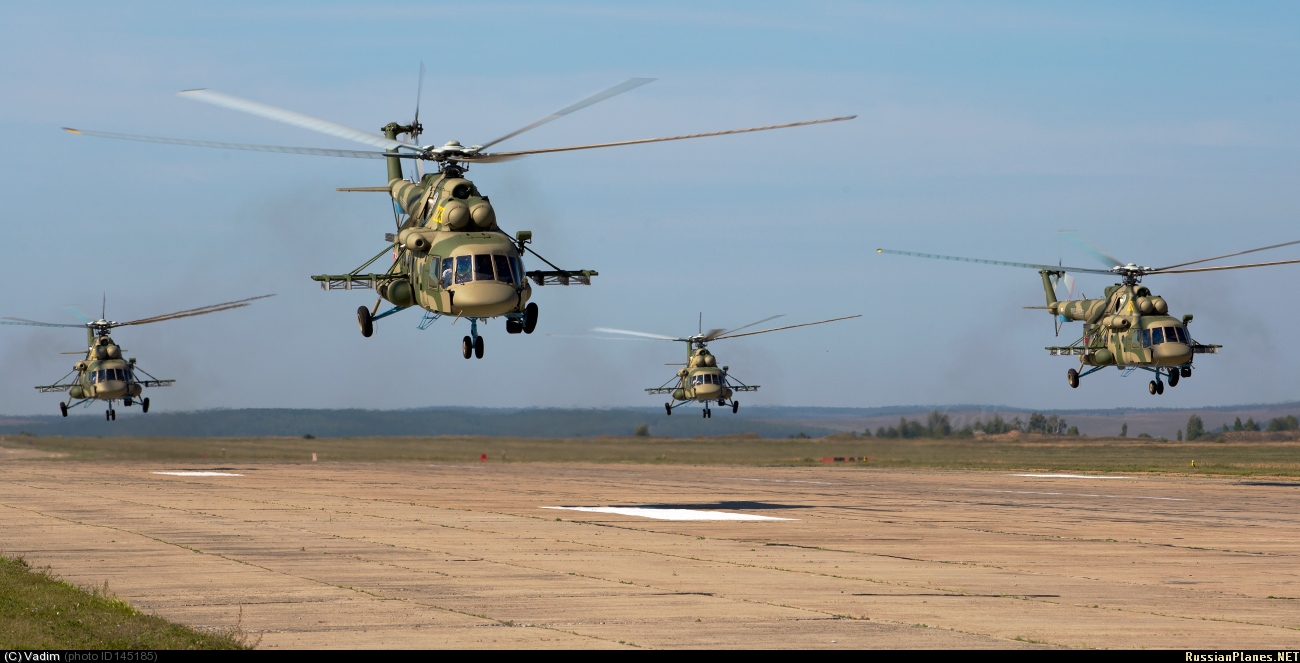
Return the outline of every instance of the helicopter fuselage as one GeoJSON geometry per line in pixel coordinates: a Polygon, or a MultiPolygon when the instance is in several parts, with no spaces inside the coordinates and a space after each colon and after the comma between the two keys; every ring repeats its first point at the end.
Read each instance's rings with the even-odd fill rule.
{"type": "Polygon", "coordinates": [[[1194,353],[1194,342],[1189,335],[1186,324],[1191,317],[1181,321],[1168,314],[1168,305],[1162,297],[1154,296],[1146,286],[1117,284],[1108,288],[1106,299],[1100,299],[1048,302],[1048,311],[1065,319],[1085,322],[1081,344],[1088,352],[1079,355],[1080,362],[1087,366],[1117,366],[1190,367],[1194,353]]]}

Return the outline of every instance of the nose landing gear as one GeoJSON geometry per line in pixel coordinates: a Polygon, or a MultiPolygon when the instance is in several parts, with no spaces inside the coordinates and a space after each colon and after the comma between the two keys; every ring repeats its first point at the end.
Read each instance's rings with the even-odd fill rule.
{"type": "Polygon", "coordinates": [[[106,421],[115,421],[115,410],[111,409],[106,410],[106,421]]]}
{"type": "Polygon", "coordinates": [[[470,318],[471,327],[470,336],[464,336],[462,343],[462,353],[465,359],[469,359],[472,355],[477,358],[481,359],[484,354],[484,339],[477,332],[477,319],[470,318]]]}

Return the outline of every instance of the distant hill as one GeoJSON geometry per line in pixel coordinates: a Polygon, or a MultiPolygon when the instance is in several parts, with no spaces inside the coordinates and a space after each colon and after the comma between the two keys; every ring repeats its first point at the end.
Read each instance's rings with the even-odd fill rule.
{"type": "MultiPolygon", "coordinates": [[[[87,415],[0,417],[0,436],[25,432],[42,436],[220,437],[299,436],[308,434],[321,437],[468,435],[533,437],[578,437],[604,435],[631,435],[639,424],[647,424],[652,435],[670,437],[712,436],[753,433],[766,438],[787,437],[801,433],[818,438],[836,432],[860,432],[897,424],[900,418],[924,420],[932,409],[946,413],[955,427],[996,416],[1027,419],[1032,410],[999,406],[958,405],[863,408],[785,407],[746,407],[738,415],[716,407],[712,419],[702,419],[698,409],[681,409],[669,418],[658,408],[591,409],[429,408],[403,410],[239,409],[140,414],[138,408],[119,408],[116,422],[106,422],[99,411],[87,415]]],[[[1193,412],[1200,415],[1208,429],[1248,417],[1265,424],[1270,418],[1300,413],[1300,402],[1187,409],[1147,408],[1043,411],[1063,417],[1087,435],[1117,435],[1122,424],[1128,423],[1131,437],[1142,433],[1173,438],[1193,412]]]]}

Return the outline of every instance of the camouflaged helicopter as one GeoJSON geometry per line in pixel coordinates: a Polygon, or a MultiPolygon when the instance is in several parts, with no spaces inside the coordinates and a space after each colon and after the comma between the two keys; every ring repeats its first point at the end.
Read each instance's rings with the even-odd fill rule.
{"type": "Polygon", "coordinates": [[[180,96],[380,148],[384,152],[259,145],[165,138],[69,129],[74,134],[183,145],[338,157],[387,159],[387,185],[378,187],[346,187],[338,191],[387,192],[392,198],[397,232],[385,236],[389,245],[360,267],[346,274],[311,276],[326,290],[374,289],[380,297],[372,307],[358,307],[357,317],[362,336],[371,337],[376,321],[415,305],[426,311],[417,328],[425,329],[443,315],[469,319],[471,332],[461,340],[464,358],[484,356],[484,342],[478,331],[478,322],[504,316],[507,334],[533,333],[538,319],[538,306],[530,301],[533,286],[588,284],[597,271],[561,269],[529,248],[533,233],[519,230],[512,239],[499,226],[490,199],[464,176],[470,164],[503,162],[530,155],[710,137],[829,123],[853,119],[849,116],[713,132],[592,144],[491,153],[487,149],[573,112],[654,81],[648,78],[633,78],[559,110],[539,120],[480,145],[465,146],[453,139],[440,146],[417,144],[423,129],[418,117],[424,70],[421,66],[414,121],[407,125],[388,123],[379,135],[209,90],[186,90],[180,96]],[[390,251],[395,262],[384,273],[362,273],[390,251]],[[526,271],[522,258],[527,251],[553,269],[526,271]],[[416,173],[412,181],[403,178],[401,159],[415,160],[416,173]],[[437,173],[423,174],[423,161],[437,163],[437,173]],[[381,313],[379,309],[385,300],[392,306],[381,313]],[[411,143],[397,140],[405,134],[411,143]]]}
{"type": "Polygon", "coordinates": [[[1155,374],[1148,386],[1151,395],[1164,394],[1165,379],[1174,388],[1180,380],[1192,376],[1194,356],[1198,354],[1217,354],[1222,346],[1197,342],[1188,331],[1193,314],[1184,314],[1180,319],[1170,315],[1167,301],[1141,284],[1142,278],[1151,275],[1208,272],[1300,263],[1295,260],[1184,269],[1192,265],[1298,244],[1294,241],[1156,268],[1121,262],[1076,234],[1068,231],[1066,237],[1079,244],[1091,255],[1110,268],[1104,270],[979,259],[881,249],[877,253],[1035,269],[1039,271],[1046,297],[1046,306],[1025,306],[1031,309],[1045,309],[1055,317],[1057,335],[1065,322],[1080,321],[1084,323],[1082,337],[1067,346],[1046,347],[1051,356],[1076,356],[1082,366],[1067,370],[1067,380],[1071,388],[1078,388],[1081,378],[1111,366],[1118,368],[1124,377],[1139,369],[1155,374]],[[1118,276],[1122,282],[1106,287],[1102,299],[1073,299],[1073,283],[1069,272],[1118,276]],[[1061,285],[1067,289],[1065,300],[1058,300],[1057,290],[1061,285]]]}
{"type": "Polygon", "coordinates": [[[784,316],[777,315],[729,330],[713,329],[706,333],[702,331],[702,317],[701,313],[699,331],[696,335],[680,338],[643,332],[606,328],[594,328],[594,332],[632,336],[642,340],[659,340],[686,343],[687,360],[683,365],[673,378],[659,387],[645,389],[648,394],[669,394],[673,400],[664,404],[667,415],[671,415],[674,408],[693,402],[703,403],[702,418],[711,418],[710,404],[716,401],[719,406],[730,404],[733,414],[738,412],[739,402],[733,398],[735,393],[757,391],[760,385],[745,385],[730,374],[728,366],[719,366],[716,357],[705,346],[711,342],[862,317],[858,315],[742,333],[735,332],[784,316]],[[676,386],[668,386],[675,381],[676,386]]]}
{"type": "MultiPolygon", "coordinates": [[[[121,400],[124,407],[130,407],[146,387],[170,387],[176,380],[158,379],[138,367],[135,358],[123,358],[123,350],[109,335],[113,328],[158,322],[213,313],[248,306],[251,302],[275,295],[264,295],[255,297],[124,322],[108,321],[102,311],[100,319],[94,320],[75,307],[64,307],[86,321],[80,324],[49,323],[9,317],[0,319],[0,324],[30,326],[86,329],[88,346],[83,360],[78,361],[71,372],[53,384],[35,387],[40,393],[67,392],[70,399],[59,404],[61,415],[67,418],[69,408],[95,401],[107,402],[106,420],[115,421],[114,401],[121,400]]],[[[148,413],[151,400],[145,396],[139,401],[142,412],[148,413]]],[[[82,354],[81,350],[62,354],[82,354]]]]}

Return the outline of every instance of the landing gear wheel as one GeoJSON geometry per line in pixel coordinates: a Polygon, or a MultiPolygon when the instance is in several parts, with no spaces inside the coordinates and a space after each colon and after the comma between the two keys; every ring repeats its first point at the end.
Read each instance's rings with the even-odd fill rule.
{"type": "Polygon", "coordinates": [[[59,404],[60,411],[63,417],[68,417],[68,409],[67,404],[63,403],[59,404]]]}
{"type": "Polygon", "coordinates": [[[469,336],[464,336],[462,343],[462,351],[464,358],[469,359],[474,351],[474,344],[469,336]]]}
{"type": "Polygon", "coordinates": [[[106,410],[105,414],[106,420],[107,421],[111,420],[110,411],[106,410]]]}
{"type": "Polygon", "coordinates": [[[1155,395],[1157,392],[1156,381],[1149,381],[1149,391],[1151,395],[1155,395]]]}
{"type": "Polygon", "coordinates": [[[130,407],[133,403],[132,399],[129,396],[123,399],[123,405],[126,407],[130,407]]]}
{"type": "Polygon", "coordinates": [[[1156,388],[1156,394],[1163,394],[1164,390],[1164,383],[1159,381],[1155,382],[1156,388]]]}
{"type": "Polygon", "coordinates": [[[702,411],[702,418],[708,418],[709,414],[709,410],[705,409],[703,410],[702,411]]]}
{"type": "Polygon", "coordinates": [[[1079,375],[1077,369],[1069,369],[1067,374],[1068,382],[1071,388],[1077,388],[1079,385],[1079,375]]]}
{"type": "Polygon", "coordinates": [[[1168,383],[1169,387],[1176,387],[1180,379],[1179,371],[1176,369],[1170,369],[1168,376],[1168,383]]]}
{"type": "Polygon", "coordinates": [[[150,403],[149,399],[147,397],[141,400],[142,413],[146,413],[149,411],[149,407],[150,403]]]}
{"type": "Polygon", "coordinates": [[[111,418],[111,420],[115,421],[116,419],[116,411],[114,410],[110,410],[111,418]]]}
{"type": "Polygon", "coordinates": [[[737,413],[739,405],[738,401],[733,400],[732,407],[733,414],[737,413]]]}
{"type": "Polygon", "coordinates": [[[666,414],[671,417],[672,411],[672,407],[670,403],[665,403],[664,406],[665,406],[666,414]]]}
{"type": "Polygon", "coordinates": [[[527,334],[532,334],[537,324],[538,314],[538,308],[535,303],[531,303],[526,306],[524,313],[523,332],[527,334]]]}
{"type": "Polygon", "coordinates": [[[523,330],[523,324],[519,321],[515,319],[508,319],[505,325],[507,333],[512,334],[520,334],[523,330]]]}
{"type": "Polygon", "coordinates": [[[484,340],[482,336],[477,336],[473,342],[473,346],[475,357],[480,359],[483,358],[484,352],[484,340]]]}
{"type": "Polygon", "coordinates": [[[363,337],[371,337],[373,333],[373,326],[372,317],[370,311],[367,307],[363,306],[358,308],[357,313],[358,323],[363,337]]]}
{"type": "Polygon", "coordinates": [[[1188,378],[1191,376],[1192,370],[1190,366],[1188,367],[1183,367],[1179,369],[1180,374],[1182,378],[1188,378]]]}

